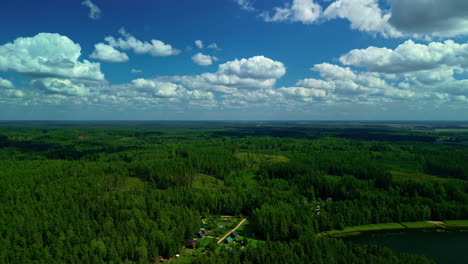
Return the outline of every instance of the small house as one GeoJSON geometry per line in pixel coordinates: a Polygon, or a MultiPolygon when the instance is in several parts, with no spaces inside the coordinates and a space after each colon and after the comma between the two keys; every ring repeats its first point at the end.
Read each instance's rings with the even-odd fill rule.
{"type": "Polygon", "coordinates": [[[230,236],[231,238],[235,238],[239,236],[238,235],[237,231],[233,231],[235,232],[232,232],[230,236]]]}
{"type": "Polygon", "coordinates": [[[196,249],[197,243],[197,241],[195,240],[190,240],[186,243],[185,247],[189,249],[196,249]]]}

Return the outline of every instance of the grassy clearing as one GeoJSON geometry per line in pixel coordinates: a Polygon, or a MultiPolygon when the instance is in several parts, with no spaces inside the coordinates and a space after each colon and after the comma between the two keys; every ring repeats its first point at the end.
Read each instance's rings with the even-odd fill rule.
{"type": "Polygon", "coordinates": [[[272,155],[257,153],[251,153],[241,152],[234,155],[237,158],[247,162],[250,167],[254,167],[267,163],[288,162],[290,161],[289,158],[283,156],[277,155],[272,155]]]}
{"type": "Polygon", "coordinates": [[[422,221],[413,222],[391,223],[373,224],[369,225],[355,226],[346,227],[342,230],[332,230],[323,233],[332,237],[344,237],[358,235],[362,232],[371,231],[389,230],[410,229],[421,229],[430,228],[449,227],[453,227],[468,228],[468,220],[447,220],[449,221],[439,222],[442,224],[434,224],[438,221],[422,221]]]}
{"type": "Polygon", "coordinates": [[[449,225],[453,225],[457,227],[459,227],[468,228],[468,220],[448,220],[443,222],[445,222],[445,223],[449,225]]]}
{"type": "Polygon", "coordinates": [[[223,180],[218,179],[212,176],[211,176],[204,174],[196,174],[194,178],[193,185],[192,183],[192,188],[215,190],[218,190],[224,188],[224,184],[223,180]]]}
{"type": "Polygon", "coordinates": [[[423,228],[433,228],[437,227],[436,225],[429,223],[427,222],[429,221],[420,221],[418,222],[402,222],[401,224],[407,227],[408,228],[412,229],[423,228]]]}
{"type": "Polygon", "coordinates": [[[460,128],[458,129],[435,129],[434,131],[438,133],[450,132],[451,133],[464,133],[468,132],[468,128],[460,128]]]}
{"type": "Polygon", "coordinates": [[[398,171],[392,170],[391,172],[394,180],[397,181],[415,180],[416,181],[447,181],[452,179],[446,178],[442,178],[435,176],[423,173],[424,172],[420,172],[414,171],[416,172],[398,171]]]}
{"type": "Polygon", "coordinates": [[[117,191],[126,191],[139,190],[143,190],[145,186],[145,184],[141,179],[132,177],[127,177],[124,184],[118,187],[117,186],[117,191]]]}
{"type": "Polygon", "coordinates": [[[381,224],[375,224],[358,226],[354,226],[346,227],[342,230],[333,230],[325,232],[329,235],[334,237],[338,236],[342,236],[347,233],[354,234],[356,234],[356,232],[375,231],[380,230],[390,230],[401,229],[405,229],[405,227],[398,223],[383,223],[381,224]]]}

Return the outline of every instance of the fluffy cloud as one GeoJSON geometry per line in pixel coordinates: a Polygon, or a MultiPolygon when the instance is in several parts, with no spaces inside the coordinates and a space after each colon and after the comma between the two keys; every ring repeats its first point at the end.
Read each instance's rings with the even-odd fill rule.
{"type": "Polygon", "coordinates": [[[47,78],[40,79],[36,79],[31,82],[32,87],[42,90],[47,93],[59,94],[73,96],[87,96],[91,94],[91,89],[83,83],[75,82],[71,80],[67,79],[47,78]]]}
{"type": "Polygon", "coordinates": [[[327,93],[323,90],[313,88],[295,87],[283,87],[278,89],[277,90],[277,91],[287,98],[290,98],[295,100],[306,101],[311,101],[315,98],[321,98],[326,97],[327,93]]]}
{"type": "Polygon", "coordinates": [[[288,3],[283,7],[275,7],[273,12],[261,12],[259,16],[263,18],[266,22],[300,22],[306,24],[336,19],[346,19],[351,23],[351,28],[357,30],[374,34],[380,34],[385,37],[414,37],[418,38],[431,37],[450,37],[468,34],[468,2],[461,0],[414,0],[410,1],[404,0],[395,0],[389,1],[391,6],[387,9],[382,6],[383,1],[375,0],[335,0],[322,11],[322,7],[313,0],[292,0],[292,3],[288,3]]]}
{"type": "Polygon", "coordinates": [[[232,93],[239,89],[250,89],[255,90],[264,89],[268,89],[274,86],[277,79],[282,77],[285,73],[286,69],[282,63],[277,61],[272,60],[263,56],[255,56],[247,59],[235,60],[227,62],[218,66],[218,71],[214,73],[205,73],[193,76],[171,76],[159,77],[158,79],[163,81],[176,82],[180,83],[186,87],[194,89],[204,90],[225,93],[232,93]]]}
{"type": "Polygon", "coordinates": [[[438,36],[449,36],[464,35],[468,34],[468,1],[460,0],[413,0],[409,1],[405,0],[392,0],[390,24],[400,31],[407,33],[424,34],[438,36]]]}
{"type": "Polygon", "coordinates": [[[140,91],[144,91],[149,93],[154,96],[159,97],[177,97],[181,95],[186,90],[182,86],[172,83],[165,82],[161,82],[154,80],[145,79],[139,78],[131,82],[132,86],[140,90],[140,91]]]}
{"type": "Polygon", "coordinates": [[[86,6],[90,9],[89,16],[92,19],[96,20],[100,18],[101,16],[101,11],[97,5],[95,4],[90,0],[86,0],[82,2],[82,5],[86,6]]]}
{"type": "Polygon", "coordinates": [[[422,44],[418,44],[411,40],[408,40],[393,50],[386,48],[369,47],[367,49],[353,50],[340,58],[340,62],[346,65],[365,67],[370,71],[388,73],[400,73],[424,70],[433,69],[445,66],[460,67],[464,68],[468,67],[468,43],[464,44],[458,44],[451,40],[443,42],[432,42],[426,45],[422,44]]]}
{"type": "Polygon", "coordinates": [[[253,7],[253,4],[251,0],[234,0],[241,8],[242,9],[246,11],[253,11],[257,10],[253,7]]]}
{"type": "Polygon", "coordinates": [[[16,89],[12,82],[8,80],[0,78],[0,98],[21,98],[25,96],[24,92],[20,90],[16,89]]]}
{"type": "Polygon", "coordinates": [[[203,45],[204,46],[202,41],[200,40],[196,40],[195,43],[196,47],[200,49],[203,49],[203,45]]]}
{"type": "Polygon", "coordinates": [[[12,82],[8,80],[0,78],[0,89],[2,88],[11,89],[15,88],[12,82]]]}
{"type": "Polygon", "coordinates": [[[205,55],[201,53],[198,53],[193,56],[192,57],[193,62],[197,64],[197,65],[204,66],[208,66],[213,64],[213,61],[219,60],[216,57],[208,55],[205,55]]]}
{"type": "Polygon", "coordinates": [[[314,88],[327,90],[331,90],[335,89],[334,84],[331,82],[326,81],[312,78],[308,79],[304,79],[297,82],[296,85],[302,86],[310,88],[314,88]]]}
{"type": "Polygon", "coordinates": [[[391,16],[389,12],[381,10],[377,0],[337,0],[327,7],[323,14],[323,18],[329,20],[338,18],[347,19],[351,22],[351,28],[366,32],[376,33],[380,33],[385,36],[396,37],[403,36],[400,32],[394,29],[388,22],[391,16]]]}
{"type": "Polygon", "coordinates": [[[94,80],[100,81],[104,80],[104,75],[100,70],[100,64],[90,62],[86,60],[78,61],[81,54],[81,49],[80,45],[75,43],[67,37],[58,34],[46,33],[40,33],[33,37],[18,38],[12,43],[8,43],[0,46],[0,70],[5,71],[14,71],[32,77],[43,77],[70,78],[94,80]]]}
{"type": "Polygon", "coordinates": [[[282,77],[286,73],[286,69],[284,66],[284,64],[278,61],[274,61],[270,59],[263,56],[255,56],[248,59],[235,60],[227,62],[219,66],[218,72],[221,74],[230,75],[234,75],[240,78],[265,79],[277,79],[282,77]]]}
{"type": "Polygon", "coordinates": [[[355,73],[349,68],[344,68],[337,65],[326,63],[320,63],[322,64],[317,64],[312,68],[310,69],[320,73],[320,75],[326,79],[330,79],[349,80],[353,80],[357,77],[355,73]]]}
{"type": "Polygon", "coordinates": [[[292,4],[287,4],[283,7],[275,7],[272,15],[268,12],[264,12],[259,15],[267,22],[300,22],[305,24],[309,24],[317,21],[320,16],[322,11],[322,7],[313,0],[293,0],[292,4]]]}
{"type": "Polygon", "coordinates": [[[176,55],[181,52],[170,45],[163,42],[159,40],[151,40],[151,43],[147,42],[143,42],[137,39],[133,36],[125,31],[122,27],[119,32],[124,38],[115,38],[111,36],[105,38],[109,45],[115,48],[119,48],[125,50],[132,50],[138,54],[148,54],[154,56],[167,56],[176,55]]]}
{"type": "Polygon", "coordinates": [[[91,55],[89,56],[92,58],[108,62],[125,62],[129,60],[129,59],[126,53],[122,52],[119,51],[112,47],[112,46],[101,43],[97,43],[99,44],[95,44],[95,49],[91,55]]]}
{"type": "Polygon", "coordinates": [[[149,108],[162,107],[166,110],[173,108],[174,109],[189,105],[193,107],[199,106],[203,108],[212,107],[216,105],[214,94],[210,92],[197,90],[189,90],[179,84],[161,81],[156,79],[146,79],[140,78],[131,81],[130,83],[110,86],[102,89],[100,93],[93,97],[94,103],[116,107],[133,108],[144,109],[149,108]]]}

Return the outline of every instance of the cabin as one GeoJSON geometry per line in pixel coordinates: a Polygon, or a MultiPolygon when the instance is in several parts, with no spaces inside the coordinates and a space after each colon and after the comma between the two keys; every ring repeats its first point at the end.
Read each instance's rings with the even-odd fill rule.
{"type": "Polygon", "coordinates": [[[234,239],[234,238],[238,237],[238,235],[237,231],[235,231],[231,233],[230,237],[234,239]]]}
{"type": "Polygon", "coordinates": [[[185,245],[186,248],[191,249],[196,249],[197,245],[197,241],[195,240],[189,240],[185,245]]]}

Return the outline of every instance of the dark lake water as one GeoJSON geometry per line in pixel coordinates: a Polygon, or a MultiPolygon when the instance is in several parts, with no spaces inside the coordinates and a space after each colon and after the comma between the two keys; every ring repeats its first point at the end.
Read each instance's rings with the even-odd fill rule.
{"type": "Polygon", "coordinates": [[[346,240],[350,240],[356,243],[360,244],[382,246],[387,247],[397,252],[417,254],[424,255],[440,264],[468,264],[468,230],[438,230],[432,229],[430,230],[410,230],[396,231],[366,232],[358,236],[346,238],[346,240]]]}

